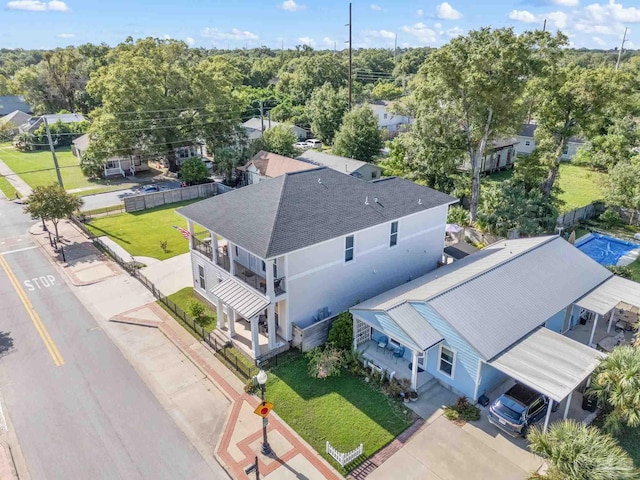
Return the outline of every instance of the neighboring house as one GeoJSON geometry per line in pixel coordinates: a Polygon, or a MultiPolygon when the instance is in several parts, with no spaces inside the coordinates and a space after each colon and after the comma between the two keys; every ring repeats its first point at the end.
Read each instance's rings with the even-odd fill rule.
{"type": "Polygon", "coordinates": [[[286,174],[181,208],[176,211],[186,218],[191,236],[191,256],[195,291],[217,307],[217,327],[255,359],[262,358],[287,348],[292,338],[294,324],[301,328],[344,311],[355,304],[436,268],[444,247],[444,232],[448,207],[458,200],[442,193],[396,177],[368,182],[325,168],[286,174]],[[195,238],[194,231],[195,224],[206,230],[205,238],[195,238]]]}
{"type": "Polygon", "coordinates": [[[204,160],[208,159],[208,154],[204,140],[200,143],[196,143],[191,145],[178,147],[174,149],[175,157],[177,166],[181,166],[184,161],[190,158],[201,158],[204,160]]]}
{"type": "Polygon", "coordinates": [[[586,382],[602,355],[595,347],[610,344],[612,327],[621,301],[640,307],[640,284],[618,277],[557,235],[535,238],[501,241],[480,251],[350,308],[354,318],[354,346],[375,364],[384,364],[384,352],[380,355],[378,345],[385,336],[394,347],[403,347],[403,355],[390,365],[398,377],[410,377],[414,389],[424,388],[436,381],[457,393],[476,401],[506,380],[515,379],[550,397],[555,403],[570,399],[574,390],[586,382]]]}
{"type": "Polygon", "coordinates": [[[381,178],[381,168],[375,164],[340,156],[324,153],[310,148],[295,159],[313,164],[314,165],[327,167],[333,170],[349,175],[366,180],[372,180],[381,178]]]}
{"type": "Polygon", "coordinates": [[[18,110],[27,114],[32,113],[32,108],[25,101],[24,97],[20,96],[0,96],[0,116],[5,116],[16,110],[18,110]]]}
{"type": "Polygon", "coordinates": [[[238,168],[243,174],[243,184],[248,185],[255,184],[267,179],[274,178],[287,173],[309,170],[317,167],[313,165],[287,157],[264,151],[260,151],[243,166],[238,168]]]}
{"type": "Polygon", "coordinates": [[[393,106],[394,102],[388,101],[379,101],[368,105],[371,109],[376,117],[378,122],[378,128],[382,130],[383,129],[387,131],[389,138],[393,138],[399,132],[407,125],[411,123],[412,119],[409,117],[392,113],[393,106]]]}
{"type": "Polygon", "coordinates": [[[242,124],[242,125],[249,140],[254,140],[261,137],[263,132],[270,128],[280,125],[287,125],[292,129],[299,140],[305,140],[307,137],[307,131],[304,129],[295,125],[286,124],[282,124],[264,117],[263,123],[260,118],[251,118],[242,124]],[[262,126],[262,125],[264,125],[264,131],[262,126]]]}
{"type": "Polygon", "coordinates": [[[64,124],[75,123],[85,121],[85,118],[80,114],[71,113],[67,114],[49,114],[41,116],[36,116],[32,117],[26,122],[20,126],[20,133],[24,133],[33,134],[44,122],[44,118],[46,118],[49,125],[61,122],[64,124]]]}
{"type": "MultiPolygon", "coordinates": [[[[516,146],[519,141],[515,138],[504,138],[506,139],[496,140],[486,147],[484,157],[481,164],[480,171],[484,173],[489,173],[513,167],[516,157],[516,146]]],[[[463,170],[471,170],[471,161],[466,155],[462,167],[463,170]]]]}
{"type": "MultiPolygon", "coordinates": [[[[528,155],[532,153],[535,148],[535,144],[534,133],[538,126],[535,124],[524,124],[517,138],[518,142],[516,149],[518,154],[528,155]]],[[[565,147],[561,158],[564,160],[571,160],[575,155],[578,149],[584,145],[585,141],[577,137],[571,137],[565,147]]]]}
{"type": "Polygon", "coordinates": [[[20,126],[24,124],[29,122],[32,117],[28,114],[22,111],[18,110],[14,110],[14,111],[0,118],[0,125],[4,126],[6,125],[8,129],[7,133],[10,137],[18,134],[20,130],[20,126]]]}
{"type": "MultiPolygon", "coordinates": [[[[135,175],[137,172],[149,170],[149,166],[146,161],[142,161],[139,155],[124,155],[111,157],[106,160],[104,164],[104,171],[103,175],[105,178],[115,175],[121,175],[124,177],[127,175],[135,175]]],[[[88,133],[73,140],[71,147],[72,154],[78,158],[82,159],[89,146],[90,140],[88,133]]]]}

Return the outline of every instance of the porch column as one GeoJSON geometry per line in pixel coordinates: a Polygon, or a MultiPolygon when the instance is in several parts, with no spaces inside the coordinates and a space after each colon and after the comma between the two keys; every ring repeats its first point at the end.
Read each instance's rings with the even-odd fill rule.
{"type": "Polygon", "coordinates": [[[230,312],[230,314],[228,320],[228,334],[230,341],[235,335],[235,323],[237,319],[237,317],[235,309],[233,309],[229,308],[230,312]]]}
{"type": "Polygon", "coordinates": [[[413,390],[417,392],[418,365],[418,354],[416,351],[412,351],[412,366],[411,385],[413,390]]]}
{"type": "Polygon", "coordinates": [[[194,228],[193,223],[191,220],[187,220],[187,229],[191,235],[192,237],[194,234],[194,228]]]}
{"type": "Polygon", "coordinates": [[[274,302],[271,302],[267,308],[268,335],[268,341],[269,349],[274,349],[276,346],[276,332],[275,311],[275,307],[274,302]]]}
{"type": "Polygon", "coordinates": [[[251,331],[252,349],[255,360],[260,357],[259,335],[258,322],[258,316],[255,316],[250,319],[251,331]]]}
{"type": "Polygon", "coordinates": [[[614,314],[612,310],[610,313],[610,318],[608,324],[607,333],[609,333],[613,322],[614,314]]]}
{"type": "Polygon", "coordinates": [[[222,301],[218,298],[216,302],[217,324],[217,328],[220,329],[224,328],[225,324],[223,305],[222,301]]]}
{"type": "Polygon", "coordinates": [[[230,273],[233,277],[234,276],[236,275],[236,271],[235,260],[236,260],[235,253],[235,245],[233,245],[229,242],[227,242],[227,247],[230,263],[230,273]]]}
{"type": "Polygon", "coordinates": [[[554,401],[551,399],[549,399],[549,403],[544,423],[543,429],[543,433],[546,433],[548,426],[554,401]]]}
{"type": "Polygon", "coordinates": [[[213,257],[212,259],[214,263],[217,263],[218,259],[218,244],[217,235],[213,232],[209,231],[209,234],[211,238],[211,244],[213,253],[213,257]]]}
{"type": "Polygon", "coordinates": [[[568,415],[569,410],[572,399],[573,391],[568,395],[567,401],[564,412],[563,416],[563,420],[566,420],[568,415]]]}
{"type": "Polygon", "coordinates": [[[353,333],[353,350],[357,350],[358,343],[357,332],[357,326],[359,322],[359,321],[355,315],[353,317],[352,327],[353,333]]]}
{"type": "Polygon", "coordinates": [[[589,346],[591,346],[593,344],[593,340],[595,333],[596,328],[600,314],[596,314],[595,317],[594,322],[591,333],[589,342],[589,346]]]}

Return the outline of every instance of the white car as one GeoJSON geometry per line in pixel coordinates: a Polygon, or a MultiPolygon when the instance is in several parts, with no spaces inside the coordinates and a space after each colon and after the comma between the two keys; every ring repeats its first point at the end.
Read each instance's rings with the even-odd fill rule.
{"type": "Polygon", "coordinates": [[[309,148],[309,145],[305,142],[299,141],[294,144],[294,148],[299,149],[305,149],[309,148]]]}
{"type": "Polygon", "coordinates": [[[322,147],[322,143],[320,140],[316,139],[310,139],[306,141],[307,146],[310,148],[318,148],[318,149],[322,147]]]}

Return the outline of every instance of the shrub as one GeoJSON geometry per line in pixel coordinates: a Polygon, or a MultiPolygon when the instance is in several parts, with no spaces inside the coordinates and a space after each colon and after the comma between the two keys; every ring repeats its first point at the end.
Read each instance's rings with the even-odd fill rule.
{"type": "Polygon", "coordinates": [[[353,319],[351,313],[347,311],[340,314],[334,322],[329,332],[327,343],[333,345],[336,349],[343,350],[351,350],[353,347],[353,319]]]}
{"type": "Polygon", "coordinates": [[[610,265],[605,268],[607,268],[613,273],[621,277],[626,278],[631,278],[632,274],[632,272],[629,266],[624,266],[610,265]]]}
{"type": "Polygon", "coordinates": [[[204,316],[205,311],[205,307],[200,302],[194,301],[189,305],[189,313],[194,319],[197,323],[202,324],[204,316]]]}
{"type": "Polygon", "coordinates": [[[343,352],[343,368],[347,369],[351,373],[355,375],[361,374],[363,370],[363,357],[361,352],[357,350],[348,350],[343,352]]]}
{"type": "Polygon", "coordinates": [[[244,389],[245,393],[252,394],[256,391],[257,387],[256,386],[253,378],[250,378],[245,384],[244,389]]]}
{"type": "Polygon", "coordinates": [[[622,224],[622,220],[618,212],[609,207],[599,216],[599,220],[608,228],[613,228],[622,224]]]}
{"type": "Polygon", "coordinates": [[[480,419],[480,411],[476,406],[469,402],[466,397],[459,397],[454,405],[452,405],[445,407],[445,415],[450,421],[461,422],[476,421],[480,419]]]}
{"type": "Polygon", "coordinates": [[[314,378],[326,378],[332,376],[339,376],[343,360],[342,352],[335,349],[332,345],[328,345],[324,348],[317,347],[307,353],[305,357],[309,360],[308,371],[309,375],[314,378]]]}
{"type": "Polygon", "coordinates": [[[168,241],[161,241],[160,244],[160,246],[163,252],[166,253],[167,253],[168,249],[167,251],[168,245],[168,241]]]}
{"type": "Polygon", "coordinates": [[[405,395],[410,391],[411,385],[410,381],[406,378],[398,379],[394,378],[387,384],[384,390],[386,394],[392,397],[398,397],[404,394],[405,395]]]}

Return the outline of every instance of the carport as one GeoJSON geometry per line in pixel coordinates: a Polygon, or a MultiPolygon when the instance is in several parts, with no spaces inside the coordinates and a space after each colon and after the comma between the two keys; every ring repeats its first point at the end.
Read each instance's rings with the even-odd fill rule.
{"type": "Polygon", "coordinates": [[[563,417],[566,419],[574,390],[585,380],[588,379],[605,354],[546,328],[541,327],[530,334],[494,358],[488,364],[511,377],[515,380],[532,388],[548,397],[550,401],[545,420],[543,430],[546,431],[551,413],[553,402],[559,403],[568,398],[563,417]]]}

